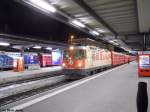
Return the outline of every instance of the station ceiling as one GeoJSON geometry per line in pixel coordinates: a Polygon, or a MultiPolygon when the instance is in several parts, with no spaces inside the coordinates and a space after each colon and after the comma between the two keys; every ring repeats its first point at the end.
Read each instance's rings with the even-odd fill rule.
{"type": "Polygon", "coordinates": [[[137,33],[138,31],[137,17],[136,10],[136,5],[135,0],[48,0],[57,6],[61,8],[60,9],[79,20],[97,30],[105,34],[122,34],[137,33]],[[99,17],[94,16],[93,12],[94,13],[99,17]],[[108,26],[105,25],[107,22],[108,26]],[[98,17],[100,18],[102,19],[98,19],[98,17]]]}
{"type": "MultiPolygon", "coordinates": [[[[56,30],[58,31],[57,36],[51,35],[54,38],[58,38],[55,40],[60,40],[60,42],[67,40],[68,32],[72,32],[82,34],[80,35],[85,36],[94,37],[89,33],[92,29],[101,35],[93,36],[96,38],[110,43],[120,47],[127,50],[136,50],[149,49],[150,45],[149,33],[150,29],[150,22],[149,24],[150,17],[149,12],[150,0],[45,0],[46,3],[55,7],[57,11],[56,13],[52,13],[46,12],[42,10],[40,11],[32,5],[32,0],[11,0],[14,2],[7,2],[9,5],[9,9],[3,8],[8,10],[9,14],[11,13],[12,15],[8,17],[15,19],[15,22],[17,22],[16,18],[22,17],[22,21],[18,20],[18,21],[26,23],[26,17],[29,23],[34,26],[35,21],[38,20],[37,16],[41,19],[45,18],[45,23],[43,22],[39,23],[40,29],[32,31],[32,26],[28,28],[26,34],[38,34],[37,32],[42,32],[44,33],[46,38],[50,33],[56,34],[56,30]],[[79,28],[72,26],[70,23],[71,20],[77,20],[84,24],[87,28],[79,28]],[[50,19],[53,19],[59,21],[59,26],[56,22],[51,22],[50,19]],[[50,27],[55,25],[57,27],[50,27]],[[29,10],[29,16],[27,15],[29,10]],[[77,30],[75,29],[79,29],[81,32],[77,30]],[[14,3],[17,4],[18,5],[14,5],[14,3]],[[36,16],[37,17],[33,17],[33,15],[36,16]],[[42,24],[46,26],[45,28],[42,24]],[[45,31],[41,30],[45,29],[45,31]],[[49,20],[46,19],[49,18],[49,20]]],[[[13,24],[14,20],[11,20],[11,24],[13,24]]],[[[39,36],[39,37],[44,35],[39,33],[39,36]]],[[[21,32],[19,26],[19,32],[21,32]]],[[[4,1],[10,1],[6,0],[4,1]]]]}

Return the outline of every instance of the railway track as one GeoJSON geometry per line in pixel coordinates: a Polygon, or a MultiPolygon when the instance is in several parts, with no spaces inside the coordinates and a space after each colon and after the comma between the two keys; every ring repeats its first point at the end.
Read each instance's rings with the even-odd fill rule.
{"type": "Polygon", "coordinates": [[[17,84],[28,82],[34,81],[37,80],[44,79],[56,76],[60,76],[58,75],[62,74],[62,71],[57,71],[53,72],[49,73],[50,72],[44,73],[40,73],[42,74],[36,77],[30,77],[23,79],[19,79],[15,81],[9,81],[5,83],[0,83],[0,88],[12,85],[17,84]]]}
{"type": "MultiPolygon", "coordinates": [[[[36,95],[43,92],[50,90],[63,85],[70,83],[70,81],[74,81],[72,80],[68,81],[64,75],[56,74],[52,74],[54,75],[49,75],[42,77],[37,77],[33,79],[28,79],[24,81],[18,81],[14,83],[12,84],[14,85],[10,85],[13,83],[4,84],[4,85],[0,87],[0,93],[4,92],[2,93],[4,94],[0,94],[0,107],[14,102],[17,101],[27,98],[31,96],[36,95]]],[[[104,69],[96,73],[99,73],[104,71],[108,69],[111,69],[109,68],[105,69],[104,69]]]]}
{"type": "Polygon", "coordinates": [[[33,81],[21,83],[12,85],[5,87],[0,88],[0,107],[23,99],[40,93],[63,85],[69,83],[66,79],[67,78],[63,75],[61,75],[59,76],[52,77],[45,79],[44,79],[33,81]]]}

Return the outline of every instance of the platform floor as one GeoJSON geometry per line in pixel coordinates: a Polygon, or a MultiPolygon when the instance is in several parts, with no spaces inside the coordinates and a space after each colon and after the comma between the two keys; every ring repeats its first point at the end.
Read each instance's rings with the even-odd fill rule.
{"type": "MultiPolygon", "coordinates": [[[[26,112],[79,112],[136,112],[136,99],[138,84],[139,81],[146,81],[148,84],[148,88],[149,102],[150,100],[150,78],[140,78],[139,80],[137,73],[137,66],[136,62],[132,62],[132,63],[124,65],[109,71],[109,70],[103,73],[97,74],[97,75],[86,78],[63,87],[57,89],[49,93],[38,98],[33,99],[24,103],[13,106],[14,109],[22,109],[26,112]]],[[[148,112],[150,111],[150,108],[149,108],[148,112]]],[[[149,106],[150,107],[150,103],[149,106]]]]}
{"type": "Polygon", "coordinates": [[[53,72],[61,70],[63,68],[60,66],[54,66],[52,67],[48,67],[42,68],[35,70],[27,70],[20,72],[15,72],[12,70],[8,71],[4,71],[0,72],[0,83],[4,83],[8,81],[12,81],[15,80],[13,81],[25,78],[33,78],[42,74],[45,73],[53,72]]]}

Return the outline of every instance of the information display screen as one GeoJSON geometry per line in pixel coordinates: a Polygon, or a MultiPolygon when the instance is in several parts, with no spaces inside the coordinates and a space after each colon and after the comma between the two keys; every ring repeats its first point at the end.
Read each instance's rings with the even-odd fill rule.
{"type": "Polygon", "coordinates": [[[147,55],[141,55],[143,56],[139,56],[139,67],[142,69],[149,69],[150,65],[150,57],[147,55]]]}

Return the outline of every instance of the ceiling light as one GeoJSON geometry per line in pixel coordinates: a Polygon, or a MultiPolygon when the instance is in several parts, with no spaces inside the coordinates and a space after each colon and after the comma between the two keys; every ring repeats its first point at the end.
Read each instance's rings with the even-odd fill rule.
{"type": "Polygon", "coordinates": [[[93,30],[94,31],[90,31],[91,34],[96,35],[98,35],[96,36],[100,35],[98,32],[93,30]]]}
{"type": "Polygon", "coordinates": [[[84,28],[86,26],[84,24],[76,20],[72,20],[74,21],[71,21],[71,23],[77,26],[84,28]]]}
{"type": "Polygon", "coordinates": [[[0,42],[0,46],[9,46],[10,44],[11,43],[4,42],[0,42]]]}
{"type": "Polygon", "coordinates": [[[98,28],[96,28],[99,32],[103,33],[107,31],[106,30],[98,28]]]}
{"type": "Polygon", "coordinates": [[[115,45],[119,45],[120,44],[116,42],[118,41],[110,40],[109,41],[110,43],[115,45]]]}
{"type": "Polygon", "coordinates": [[[37,49],[41,49],[43,47],[39,46],[35,46],[32,48],[37,49]]]}
{"type": "Polygon", "coordinates": [[[43,0],[30,0],[30,2],[31,2],[35,5],[39,6],[41,8],[49,11],[55,13],[53,12],[57,12],[56,11],[55,7],[54,7],[43,0]]]}
{"type": "Polygon", "coordinates": [[[110,43],[114,43],[114,41],[113,40],[109,40],[110,43]]]}
{"type": "Polygon", "coordinates": [[[107,31],[101,29],[102,30],[98,30],[103,33],[107,31]]]}
{"type": "Polygon", "coordinates": [[[81,47],[85,50],[86,50],[86,46],[81,47]]]}
{"type": "Polygon", "coordinates": [[[116,42],[119,40],[115,39],[112,41],[116,42]]]}
{"type": "Polygon", "coordinates": [[[119,45],[117,42],[119,41],[116,39],[112,40],[109,40],[109,42],[115,44],[115,45],[119,45]]]}
{"type": "Polygon", "coordinates": [[[52,48],[51,47],[47,47],[46,50],[52,50],[52,48]]]}
{"type": "Polygon", "coordinates": [[[74,50],[74,46],[70,46],[69,48],[70,50],[74,50]]]}
{"type": "Polygon", "coordinates": [[[117,43],[112,43],[115,45],[120,45],[117,43]]]}
{"type": "Polygon", "coordinates": [[[92,41],[96,41],[95,40],[88,38],[88,40],[92,41]]]}

